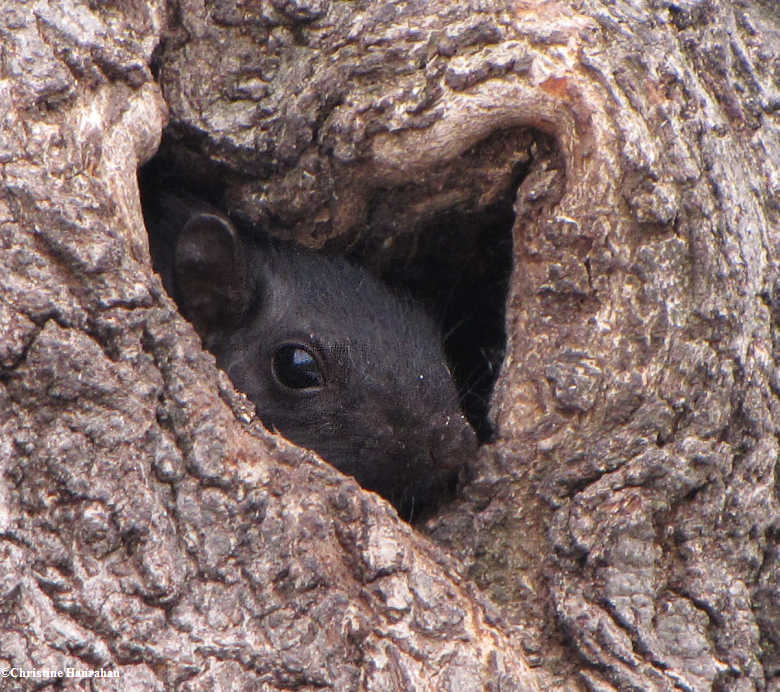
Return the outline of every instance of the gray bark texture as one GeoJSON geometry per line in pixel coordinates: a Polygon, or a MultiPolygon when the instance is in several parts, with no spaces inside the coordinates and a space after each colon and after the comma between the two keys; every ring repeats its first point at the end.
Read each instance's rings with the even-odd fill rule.
{"type": "MultiPolygon", "coordinates": [[[[266,689],[471,690],[490,689],[780,690],[778,435],[780,423],[780,165],[780,17],[773,1],[627,0],[368,2],[364,0],[0,0],[0,670],[119,670],[120,679],[59,681],[67,689],[266,689]],[[456,499],[415,529],[400,521],[391,507],[315,457],[265,430],[182,318],[152,268],[136,173],[158,150],[165,125],[168,163],[220,181],[230,213],[308,246],[372,247],[372,262],[396,262],[395,248],[414,246],[429,222],[448,209],[479,213],[514,185],[513,272],[506,304],[507,350],[490,403],[495,436],[480,448],[456,499]],[[520,161],[528,172],[518,185],[511,172],[520,161]]],[[[34,688],[45,679],[2,679],[9,689],[34,688]]]]}

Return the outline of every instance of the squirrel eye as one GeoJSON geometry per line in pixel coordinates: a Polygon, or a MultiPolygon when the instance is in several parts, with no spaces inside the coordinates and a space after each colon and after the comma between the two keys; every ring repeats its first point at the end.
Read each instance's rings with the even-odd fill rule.
{"type": "Polygon", "coordinates": [[[324,386],[325,381],[318,362],[312,352],[305,347],[297,344],[285,344],[276,349],[272,356],[272,372],[277,382],[286,388],[296,390],[320,388],[324,386]]]}

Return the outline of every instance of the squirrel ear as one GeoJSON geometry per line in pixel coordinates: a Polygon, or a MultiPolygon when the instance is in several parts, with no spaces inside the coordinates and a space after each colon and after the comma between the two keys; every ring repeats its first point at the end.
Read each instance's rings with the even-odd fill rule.
{"type": "Polygon", "coordinates": [[[178,301],[185,315],[204,338],[212,332],[234,326],[239,322],[250,302],[250,290],[245,249],[236,229],[226,217],[211,212],[198,212],[192,216],[182,228],[177,237],[174,260],[174,275],[178,301]]]}

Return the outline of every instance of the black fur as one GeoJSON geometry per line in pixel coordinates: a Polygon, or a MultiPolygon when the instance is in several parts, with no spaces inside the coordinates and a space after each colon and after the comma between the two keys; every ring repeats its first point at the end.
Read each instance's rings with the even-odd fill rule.
{"type": "Polygon", "coordinates": [[[365,270],[339,257],[329,257],[275,242],[242,239],[226,216],[197,202],[172,198],[162,200],[163,213],[155,220],[163,234],[156,241],[159,254],[169,258],[159,264],[169,289],[232,381],[254,402],[262,422],[297,444],[313,450],[368,489],[376,491],[392,502],[406,518],[425,510],[451,485],[456,471],[476,449],[475,434],[460,412],[457,392],[446,363],[438,327],[410,298],[395,294],[365,270]],[[286,344],[300,346],[313,355],[324,385],[308,389],[291,389],[282,383],[272,367],[278,348],[286,344]]]}

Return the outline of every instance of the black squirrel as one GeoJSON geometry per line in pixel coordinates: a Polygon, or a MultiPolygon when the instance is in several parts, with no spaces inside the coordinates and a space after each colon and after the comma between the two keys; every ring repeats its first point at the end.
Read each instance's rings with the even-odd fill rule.
{"type": "Polygon", "coordinates": [[[393,291],[363,268],[343,258],[323,255],[272,239],[242,237],[226,215],[197,200],[163,194],[157,201],[155,213],[147,214],[155,264],[171,294],[237,388],[250,397],[263,424],[299,445],[311,449],[344,473],[352,475],[364,487],[383,495],[408,519],[418,516],[452,488],[457,472],[476,451],[476,435],[459,408],[458,393],[444,355],[440,331],[431,318],[411,298],[393,291]]]}

